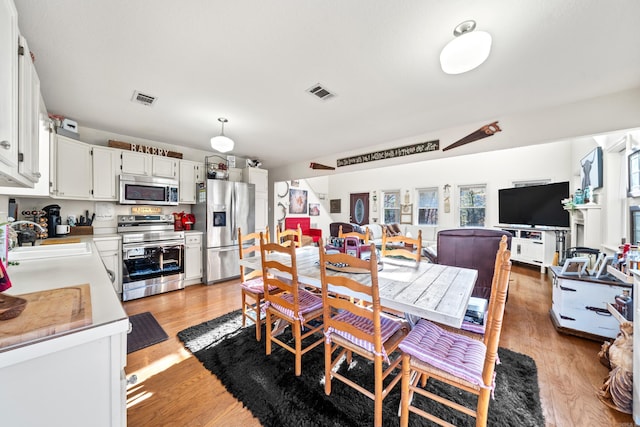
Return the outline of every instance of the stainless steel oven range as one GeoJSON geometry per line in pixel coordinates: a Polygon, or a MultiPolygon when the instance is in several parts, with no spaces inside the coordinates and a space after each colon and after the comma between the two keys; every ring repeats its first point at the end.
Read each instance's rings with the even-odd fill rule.
{"type": "Polygon", "coordinates": [[[118,215],[118,232],[122,237],[122,261],[123,301],[135,299],[184,288],[184,231],[174,231],[174,222],[173,215],[118,215]]]}

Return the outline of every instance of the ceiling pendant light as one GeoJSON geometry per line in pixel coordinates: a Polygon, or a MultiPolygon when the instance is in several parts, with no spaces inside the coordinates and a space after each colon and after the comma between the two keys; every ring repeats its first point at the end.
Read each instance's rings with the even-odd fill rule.
{"type": "Polygon", "coordinates": [[[476,21],[470,20],[460,24],[455,28],[453,33],[456,37],[447,44],[443,49],[440,55],[440,61],[442,70],[448,74],[460,74],[474,69],[480,65],[488,58],[491,48],[492,38],[490,34],[484,31],[474,31],[476,27],[476,21]]]}
{"type": "Polygon", "coordinates": [[[224,134],[224,124],[229,121],[225,118],[218,118],[218,121],[221,122],[222,126],[221,134],[210,139],[211,148],[220,152],[225,153],[233,150],[234,146],[234,141],[226,136],[224,134]]]}

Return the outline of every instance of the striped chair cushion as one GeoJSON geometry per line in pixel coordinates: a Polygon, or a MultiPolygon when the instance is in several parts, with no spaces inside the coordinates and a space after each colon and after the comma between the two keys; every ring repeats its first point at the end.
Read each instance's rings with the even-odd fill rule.
{"type": "MultiPolygon", "coordinates": [[[[270,304],[273,308],[294,319],[304,322],[304,318],[303,315],[312,311],[322,308],[322,298],[312,293],[302,289],[299,289],[298,293],[300,310],[297,314],[291,310],[276,303],[272,303],[270,304]]],[[[281,298],[293,304],[293,294],[289,293],[281,294],[281,298]]],[[[265,304],[265,310],[269,304],[269,303],[265,304]]]]}
{"type": "MultiPolygon", "coordinates": [[[[385,362],[389,362],[384,343],[398,331],[402,326],[401,322],[387,317],[381,316],[381,330],[382,354],[375,353],[373,342],[368,340],[359,339],[346,332],[330,327],[325,331],[326,342],[331,343],[331,334],[334,333],[342,337],[372,353],[384,357],[385,362]]],[[[342,311],[332,318],[333,319],[351,324],[366,333],[371,335],[373,341],[374,328],[372,320],[356,315],[348,311],[342,311]]]]}
{"type": "MultiPolygon", "coordinates": [[[[249,292],[262,295],[264,294],[264,285],[262,277],[256,277],[245,282],[241,283],[241,287],[249,292]]],[[[278,287],[270,285],[269,288],[269,292],[274,291],[278,287]]]]}
{"type": "Polygon", "coordinates": [[[483,335],[485,334],[485,328],[484,324],[479,324],[471,322],[465,321],[464,320],[461,326],[461,329],[478,334],[483,335]]]}
{"type": "Polygon", "coordinates": [[[430,322],[423,319],[416,324],[399,346],[402,351],[418,359],[435,367],[483,388],[494,388],[485,386],[482,378],[483,366],[486,352],[486,348],[483,342],[458,334],[449,332],[430,322]]]}

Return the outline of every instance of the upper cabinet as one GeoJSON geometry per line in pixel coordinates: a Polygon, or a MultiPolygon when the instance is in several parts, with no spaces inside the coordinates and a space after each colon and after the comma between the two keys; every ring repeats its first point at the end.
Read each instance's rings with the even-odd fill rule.
{"type": "Polygon", "coordinates": [[[171,157],[152,156],[152,175],[158,177],[163,177],[167,178],[176,179],[178,174],[178,164],[179,160],[175,158],[171,157]]]}
{"type": "Polygon", "coordinates": [[[56,160],[55,177],[52,181],[53,185],[51,193],[52,197],[71,199],[91,199],[92,195],[92,177],[93,171],[91,151],[91,145],[65,137],[58,135],[57,137],[54,151],[56,160]]]}
{"type": "Polygon", "coordinates": [[[92,179],[93,188],[92,195],[94,200],[112,200],[114,201],[118,199],[118,176],[120,172],[120,150],[106,147],[92,146],[92,162],[93,166],[92,179]]]}
{"type": "Polygon", "coordinates": [[[27,179],[35,183],[39,180],[41,174],[39,170],[39,164],[40,116],[40,82],[33,63],[31,52],[25,39],[20,37],[18,62],[19,66],[19,111],[18,172],[27,179]]]}
{"type": "Polygon", "coordinates": [[[147,176],[151,176],[152,172],[152,163],[151,156],[146,154],[133,151],[121,151],[121,170],[122,174],[130,174],[147,176]]]}
{"type": "Polygon", "coordinates": [[[179,196],[181,204],[196,204],[196,187],[197,183],[204,182],[203,176],[205,167],[204,163],[185,160],[179,160],[179,196]]]}
{"type": "Polygon", "coordinates": [[[0,0],[0,71],[0,186],[33,188],[40,178],[39,161],[38,157],[40,149],[39,121],[40,101],[40,84],[26,40],[20,36],[16,9],[12,0],[0,0]]]}
{"type": "Polygon", "coordinates": [[[0,185],[16,187],[33,187],[33,177],[29,174],[29,179],[19,172],[19,140],[20,136],[19,119],[19,65],[18,61],[19,49],[19,34],[17,22],[17,13],[12,0],[0,0],[0,64],[0,113],[0,185]]]}
{"type": "Polygon", "coordinates": [[[104,147],[91,145],[86,143],[58,135],[52,155],[56,157],[55,166],[52,170],[52,176],[56,179],[52,179],[51,196],[55,198],[70,199],[116,201],[118,196],[117,187],[117,178],[120,168],[120,150],[104,147]]]}

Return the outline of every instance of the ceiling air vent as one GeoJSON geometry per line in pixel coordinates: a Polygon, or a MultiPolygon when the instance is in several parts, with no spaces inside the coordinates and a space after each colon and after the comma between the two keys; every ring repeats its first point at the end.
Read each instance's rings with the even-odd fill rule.
{"type": "Polygon", "coordinates": [[[335,96],[335,95],[318,83],[307,90],[307,92],[323,100],[326,100],[331,98],[335,96]]]}
{"type": "Polygon", "coordinates": [[[152,106],[155,102],[157,99],[156,97],[149,95],[136,91],[135,90],[132,99],[132,101],[139,103],[146,106],[152,106]]]}

